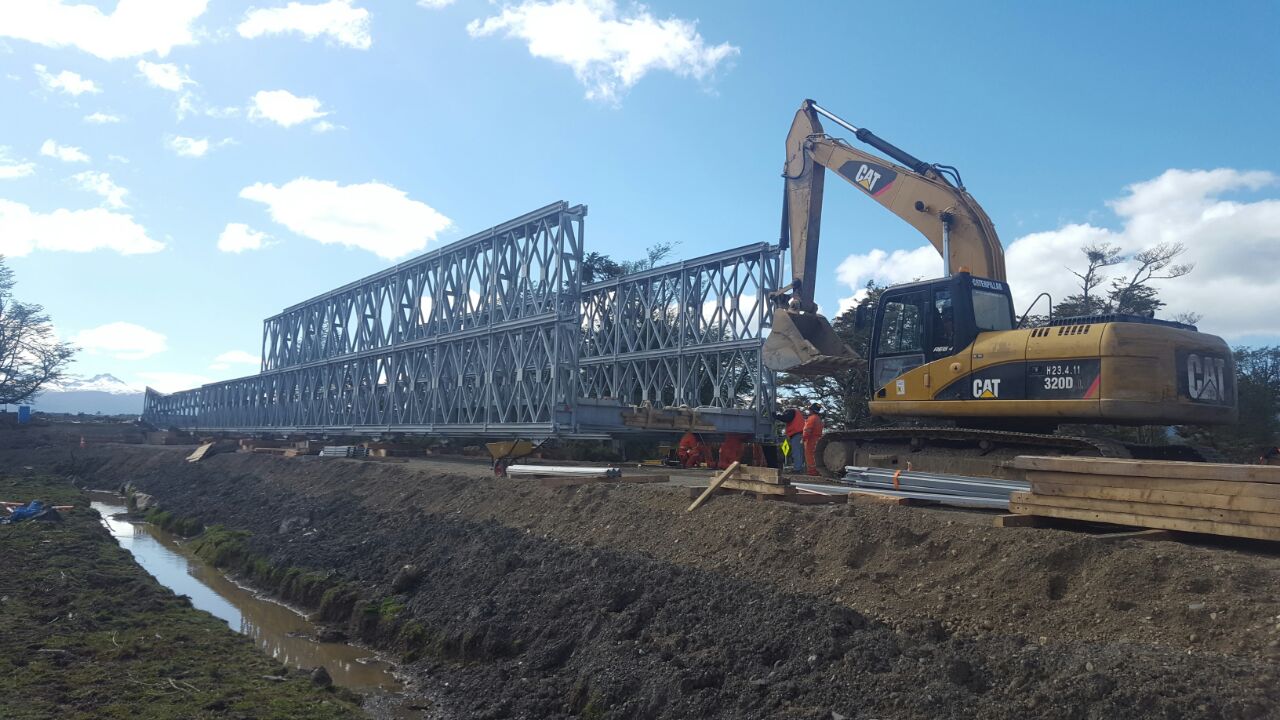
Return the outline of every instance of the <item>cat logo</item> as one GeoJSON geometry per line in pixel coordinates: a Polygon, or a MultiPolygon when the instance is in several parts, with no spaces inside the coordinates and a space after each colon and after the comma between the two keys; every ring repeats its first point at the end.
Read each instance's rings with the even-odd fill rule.
{"type": "Polygon", "coordinates": [[[855,175],[855,182],[869,193],[874,194],[876,185],[881,178],[881,174],[866,164],[862,164],[855,175]]]}
{"type": "Polygon", "coordinates": [[[976,399],[995,399],[999,398],[999,388],[1001,381],[1000,379],[975,379],[973,382],[973,397],[976,399]]]}
{"type": "Polygon", "coordinates": [[[858,187],[874,197],[880,196],[890,188],[896,179],[898,173],[892,168],[867,162],[850,161],[843,164],[838,168],[837,172],[858,187]]]}
{"type": "Polygon", "coordinates": [[[1189,354],[1186,361],[1187,375],[1187,386],[1191,400],[1213,402],[1226,402],[1228,398],[1224,381],[1225,360],[1208,355],[1202,356],[1195,354],[1189,354]]]}

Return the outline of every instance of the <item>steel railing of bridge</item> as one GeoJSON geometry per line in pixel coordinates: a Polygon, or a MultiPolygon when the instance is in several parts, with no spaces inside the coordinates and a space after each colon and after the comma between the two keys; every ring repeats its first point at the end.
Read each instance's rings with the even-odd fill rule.
{"type": "Polygon", "coordinates": [[[724,431],[767,434],[774,376],[761,363],[760,350],[769,319],[765,293],[778,284],[779,258],[776,247],[760,243],[590,285],[582,285],[584,207],[559,202],[288,308],[264,321],[261,373],[166,395],[147,389],[143,418],[161,427],[250,432],[373,433],[397,432],[463,436],[597,436],[626,431],[621,409],[633,405],[700,407],[703,420],[724,431]]]}

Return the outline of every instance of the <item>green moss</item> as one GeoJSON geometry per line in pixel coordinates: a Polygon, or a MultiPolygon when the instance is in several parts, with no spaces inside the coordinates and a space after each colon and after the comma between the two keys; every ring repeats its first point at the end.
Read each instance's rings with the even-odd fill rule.
{"type": "Polygon", "coordinates": [[[208,528],[190,543],[190,548],[197,556],[216,567],[227,569],[238,569],[238,565],[250,557],[245,541],[250,534],[244,531],[234,531],[220,525],[215,525],[208,528]]]}
{"type": "Polygon", "coordinates": [[[384,599],[379,608],[379,615],[385,621],[394,621],[403,611],[405,606],[393,597],[389,597],[384,599]]]}

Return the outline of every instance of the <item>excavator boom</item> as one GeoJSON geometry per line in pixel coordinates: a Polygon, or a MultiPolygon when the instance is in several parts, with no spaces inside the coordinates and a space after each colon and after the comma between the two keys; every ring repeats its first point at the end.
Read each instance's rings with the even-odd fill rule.
{"type": "Polygon", "coordinates": [[[863,128],[857,128],[821,108],[811,100],[805,100],[795,116],[786,143],[785,183],[781,244],[790,246],[792,262],[792,285],[775,296],[778,306],[773,315],[773,326],[764,350],[765,364],[772,369],[805,375],[818,375],[855,366],[860,358],[840,340],[826,319],[818,313],[814,298],[825,174],[828,168],[921,232],[945,259],[944,274],[948,276],[963,268],[980,277],[1003,281],[1005,277],[1003,250],[989,217],[961,184],[953,168],[925,163],[863,128]],[[824,133],[819,115],[825,116],[854,133],[856,138],[903,164],[895,163],[855,148],[824,133]]]}

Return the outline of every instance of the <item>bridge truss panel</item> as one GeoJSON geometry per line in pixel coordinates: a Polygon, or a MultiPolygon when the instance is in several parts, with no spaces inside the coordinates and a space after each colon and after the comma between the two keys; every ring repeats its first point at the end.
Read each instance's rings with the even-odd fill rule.
{"type": "Polygon", "coordinates": [[[584,207],[557,203],[292,307],[264,321],[262,373],[170,394],[147,390],[143,417],[157,426],[243,432],[370,433],[404,432],[455,436],[598,437],[635,430],[622,420],[626,406],[698,407],[704,422],[726,431],[767,435],[774,394],[773,375],[763,365],[760,353],[770,318],[766,294],[779,283],[779,250],[763,242],[582,287],[584,207]]]}

